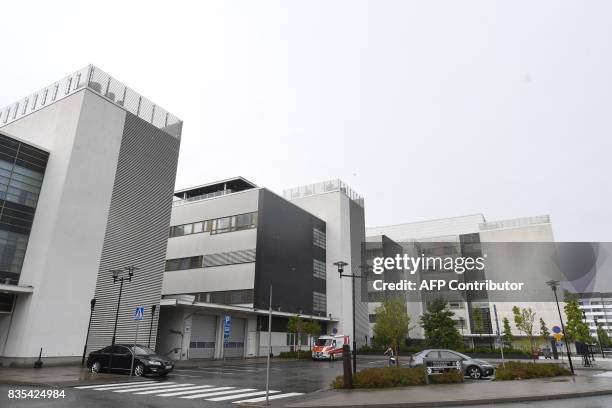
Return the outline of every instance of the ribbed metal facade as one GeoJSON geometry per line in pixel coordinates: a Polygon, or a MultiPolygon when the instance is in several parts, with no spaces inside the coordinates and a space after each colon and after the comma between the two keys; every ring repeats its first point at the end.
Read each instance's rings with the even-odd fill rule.
{"type": "Polygon", "coordinates": [[[172,199],[175,180],[180,140],[128,112],[122,139],[95,293],[96,302],[88,350],[92,351],[110,344],[112,337],[120,282],[113,283],[111,270],[132,266],[138,267],[131,281],[124,283],[115,342],[131,343],[135,339],[136,323],[133,319],[134,311],[137,306],[145,306],[145,319],[140,324],[138,340],[142,344],[147,344],[151,325],[151,306],[157,305],[151,333],[151,348],[155,347],[160,300],[172,199]]]}

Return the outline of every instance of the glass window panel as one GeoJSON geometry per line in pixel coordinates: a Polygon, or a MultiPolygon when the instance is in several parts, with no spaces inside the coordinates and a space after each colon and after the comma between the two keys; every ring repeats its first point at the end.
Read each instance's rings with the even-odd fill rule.
{"type": "Polygon", "coordinates": [[[187,224],[185,225],[184,226],[184,235],[187,235],[192,234],[193,230],[193,224],[187,224]]]}
{"type": "Polygon", "coordinates": [[[193,233],[201,233],[203,230],[203,222],[197,222],[193,224],[193,233]]]}

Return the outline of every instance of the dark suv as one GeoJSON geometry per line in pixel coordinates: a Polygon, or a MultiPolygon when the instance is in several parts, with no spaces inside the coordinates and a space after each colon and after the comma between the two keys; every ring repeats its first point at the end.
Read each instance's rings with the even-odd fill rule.
{"type": "Polygon", "coordinates": [[[159,355],[153,350],[141,345],[116,344],[88,354],[87,366],[91,371],[95,373],[103,371],[114,371],[129,373],[132,366],[132,357],[133,359],[133,373],[138,376],[143,376],[146,374],[156,374],[163,377],[173,370],[174,366],[174,362],[166,357],[159,355]]]}

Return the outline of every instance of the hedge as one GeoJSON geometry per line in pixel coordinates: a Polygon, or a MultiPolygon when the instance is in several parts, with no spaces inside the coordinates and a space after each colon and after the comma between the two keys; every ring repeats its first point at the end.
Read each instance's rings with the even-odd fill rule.
{"type": "MultiPolygon", "coordinates": [[[[362,370],[353,375],[353,388],[383,388],[409,386],[417,386],[426,384],[425,374],[422,368],[408,368],[387,367],[383,368],[371,368],[362,370]]],[[[430,377],[430,383],[442,384],[447,383],[460,383],[463,379],[462,373],[458,370],[451,371],[431,376],[430,377]]],[[[343,376],[339,376],[332,382],[331,387],[338,389],[344,388],[344,383],[343,376]]]]}
{"type": "Polygon", "coordinates": [[[537,378],[542,378],[562,376],[567,376],[571,375],[571,372],[560,364],[544,363],[531,363],[525,362],[511,361],[505,363],[505,366],[498,366],[495,375],[495,380],[501,381],[508,380],[517,380],[537,378]]]}
{"type": "MultiPolygon", "coordinates": [[[[298,352],[296,351],[292,351],[288,352],[282,352],[279,354],[279,358],[290,359],[298,359],[298,352]]],[[[299,359],[310,359],[312,358],[312,354],[310,350],[303,350],[299,352],[299,359]]]]}

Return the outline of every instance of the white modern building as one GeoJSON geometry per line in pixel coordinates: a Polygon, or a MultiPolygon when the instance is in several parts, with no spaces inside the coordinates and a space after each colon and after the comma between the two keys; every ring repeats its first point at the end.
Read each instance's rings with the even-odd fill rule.
{"type": "MultiPolygon", "coordinates": [[[[88,66],[0,110],[0,126],[5,154],[0,159],[0,200],[2,205],[0,251],[2,313],[0,317],[0,358],[4,364],[24,364],[36,359],[41,349],[45,362],[80,360],[87,336],[91,300],[96,299],[89,339],[89,350],[109,345],[113,336],[119,284],[114,284],[111,270],[121,270],[120,276],[127,276],[125,267],[137,267],[133,279],[125,283],[116,334],[117,341],[133,341],[135,328],[132,318],[135,305],[150,307],[159,303],[170,215],[182,125],[179,119],[94,66],[88,66]],[[17,161],[13,162],[9,156],[12,148],[17,161]]],[[[157,317],[146,316],[155,340],[157,317]]]]}
{"type": "MultiPolygon", "coordinates": [[[[166,269],[163,282],[158,351],[175,359],[242,357],[266,356],[268,348],[268,322],[270,291],[272,286],[272,354],[288,351],[298,342],[287,330],[289,317],[299,315],[304,319],[318,321],[324,334],[339,318],[329,314],[326,305],[326,226],[325,222],[267,189],[260,187],[241,177],[236,177],[175,192],[167,249],[166,269]]],[[[307,347],[307,339],[302,337],[300,344],[307,347]]]]}
{"type": "MultiPolygon", "coordinates": [[[[526,246],[542,243],[545,250],[549,250],[548,243],[555,242],[549,216],[539,216],[499,221],[487,222],[482,214],[470,215],[402,224],[367,228],[368,241],[381,241],[381,237],[387,240],[386,245],[400,245],[404,252],[412,256],[430,255],[447,256],[471,256],[476,257],[500,252],[500,248],[503,243],[514,243],[526,246]]],[[[546,286],[546,274],[542,273],[541,301],[536,301],[538,296],[532,296],[529,301],[513,299],[500,300],[499,294],[492,298],[486,292],[474,299],[449,298],[448,302],[459,330],[466,337],[482,337],[492,336],[496,331],[494,304],[497,311],[500,330],[502,330],[502,320],[508,317],[514,334],[518,336],[523,335],[515,328],[512,310],[512,306],[529,307],[536,311],[537,319],[543,318],[549,328],[560,323],[556,305],[552,300],[552,293],[546,286]],[[483,326],[476,331],[474,327],[473,312],[479,308],[483,319],[483,326]]],[[[520,271],[528,270],[534,266],[529,264],[532,259],[511,258],[507,256],[488,257],[487,262],[493,270],[507,279],[520,271]]],[[[413,321],[417,323],[431,299],[439,297],[439,292],[425,293],[421,291],[407,294],[407,310],[413,321]]],[[[385,294],[369,288],[370,335],[372,334],[375,321],[375,311],[385,294]]],[[[423,338],[424,332],[418,324],[409,332],[410,338],[423,338]]],[[[460,280],[482,280],[491,277],[486,270],[482,276],[456,276],[460,280]]],[[[416,278],[420,280],[424,272],[430,277],[437,271],[425,271],[419,270],[416,278]]],[[[372,275],[371,280],[378,278],[372,275]]]]}
{"type": "MultiPolygon", "coordinates": [[[[365,253],[365,220],[364,199],[341,180],[337,179],[288,189],[283,192],[284,197],[314,215],[325,221],[327,234],[327,292],[328,296],[327,307],[328,312],[340,319],[336,329],[338,333],[352,336],[353,330],[353,318],[352,297],[353,283],[351,278],[339,278],[338,270],[334,263],[340,261],[348,263],[344,273],[361,276],[366,274],[365,253]]],[[[354,315],[357,349],[365,344],[369,335],[368,321],[367,289],[362,279],[355,279],[355,317],[354,315]]]]}

